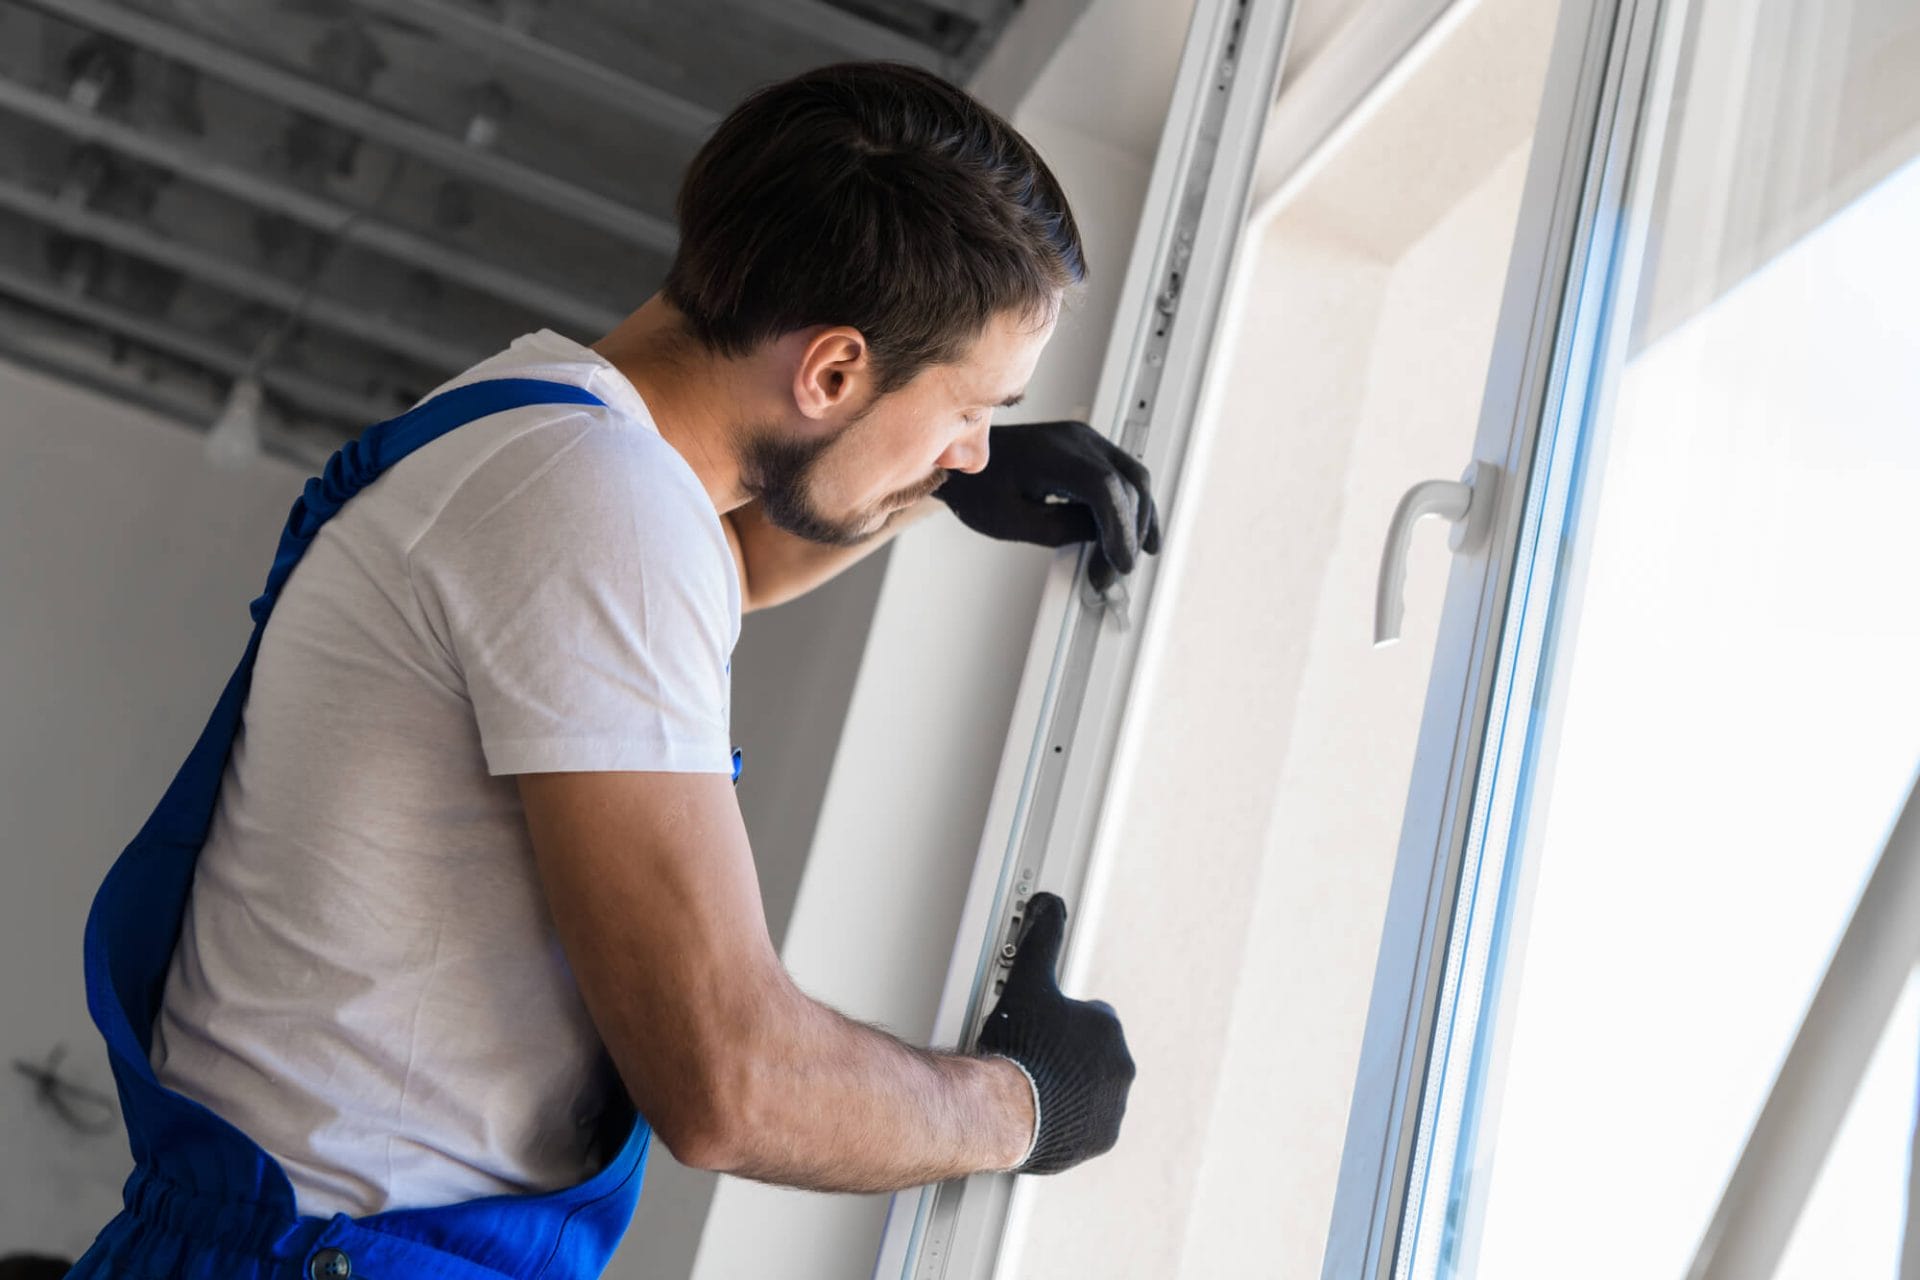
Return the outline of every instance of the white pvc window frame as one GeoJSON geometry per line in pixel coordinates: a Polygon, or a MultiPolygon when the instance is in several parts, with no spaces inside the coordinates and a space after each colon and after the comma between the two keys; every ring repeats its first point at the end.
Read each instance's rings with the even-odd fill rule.
{"type": "MultiPolygon", "coordinates": [[[[1244,236],[1260,141],[1273,103],[1294,8],[1293,0],[1198,0],[1190,24],[1100,380],[1092,421],[1150,467],[1164,512],[1176,505],[1235,261],[1244,236]]],[[[1003,980],[1026,900],[1041,889],[1062,895],[1071,912],[1061,968],[1069,977],[1089,913],[1076,910],[1093,870],[1100,823],[1135,670],[1156,599],[1157,561],[1147,557],[1121,590],[1105,600],[1086,588],[1085,555],[1060,557],[1049,575],[1003,762],[931,1037],[936,1044],[970,1048],[1003,980]]],[[[998,1271],[1018,1193],[1014,1175],[979,1175],[894,1195],[873,1276],[887,1280],[985,1280],[998,1271]]]]}
{"type": "Polygon", "coordinates": [[[1479,550],[1454,557],[1411,781],[1322,1272],[1325,1280],[1433,1280],[1445,1263],[1451,1194],[1462,1128],[1472,1109],[1473,1058],[1495,958],[1514,809],[1532,748],[1532,699],[1555,595],[1558,556],[1582,455],[1582,429],[1612,380],[1595,375],[1617,351],[1641,252],[1628,204],[1649,192],[1671,87],[1683,0],[1562,0],[1473,455],[1513,478],[1498,494],[1492,535],[1479,550]]]}

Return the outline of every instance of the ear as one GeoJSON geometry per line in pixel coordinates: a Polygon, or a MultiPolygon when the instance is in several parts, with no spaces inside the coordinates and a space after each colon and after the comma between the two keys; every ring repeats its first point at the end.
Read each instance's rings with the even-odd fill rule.
{"type": "Polygon", "coordinates": [[[838,416],[854,406],[866,403],[872,378],[868,346],[859,330],[846,326],[833,326],[821,330],[806,341],[795,370],[792,391],[798,411],[807,418],[817,420],[838,416]]]}

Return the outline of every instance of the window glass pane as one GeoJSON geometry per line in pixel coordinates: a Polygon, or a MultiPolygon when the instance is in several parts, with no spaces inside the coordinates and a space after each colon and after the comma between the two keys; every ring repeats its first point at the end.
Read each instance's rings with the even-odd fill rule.
{"type": "MultiPolygon", "coordinates": [[[[1477,1103],[1454,1173],[1443,1273],[1497,1278],[1682,1276],[1920,760],[1920,525],[1911,517],[1920,492],[1920,81],[1911,74],[1920,10],[1896,0],[1751,5],[1738,0],[1700,0],[1692,6],[1624,367],[1592,396],[1577,504],[1534,721],[1532,765],[1517,793],[1501,957],[1473,1065],[1477,1103]]],[[[1851,1128],[1824,1172],[1821,1203],[1879,1203],[1904,1190],[1851,1128]]],[[[1911,1111],[1915,1036],[1884,1046],[1869,1110],[1904,1136],[1911,1111]],[[1884,1101],[1889,1079],[1907,1090],[1904,1110],[1884,1101]]],[[[1871,1214],[1857,1247],[1882,1258],[1899,1223],[1871,1214]]],[[[1893,1274],[1817,1267],[1805,1275],[1893,1274]]]]}

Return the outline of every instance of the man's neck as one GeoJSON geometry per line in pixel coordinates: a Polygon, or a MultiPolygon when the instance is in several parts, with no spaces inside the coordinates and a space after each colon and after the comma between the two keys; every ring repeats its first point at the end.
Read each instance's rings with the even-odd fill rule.
{"type": "Polygon", "coordinates": [[[661,434],[692,467],[719,513],[725,514],[750,500],[742,487],[735,441],[736,424],[748,419],[747,388],[739,385],[740,370],[731,362],[715,358],[699,349],[685,334],[679,315],[657,294],[591,347],[630,381],[647,406],[661,434]]]}

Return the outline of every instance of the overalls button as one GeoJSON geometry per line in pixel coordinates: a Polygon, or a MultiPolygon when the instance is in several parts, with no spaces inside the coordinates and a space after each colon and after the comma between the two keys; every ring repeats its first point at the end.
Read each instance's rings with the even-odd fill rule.
{"type": "Polygon", "coordinates": [[[311,1280],[349,1280],[352,1275],[352,1264],[348,1255],[343,1251],[333,1248],[324,1248],[315,1253],[311,1259],[308,1270],[311,1280]]]}

